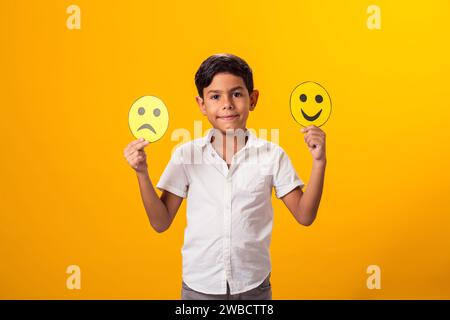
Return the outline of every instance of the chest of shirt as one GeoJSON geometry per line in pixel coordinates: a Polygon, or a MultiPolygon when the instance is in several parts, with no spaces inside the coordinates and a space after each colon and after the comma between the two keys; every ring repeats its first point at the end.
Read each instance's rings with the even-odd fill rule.
{"type": "Polygon", "coordinates": [[[210,202],[218,204],[229,201],[261,200],[265,198],[270,198],[273,185],[273,174],[268,166],[261,167],[255,164],[249,163],[233,163],[229,169],[225,162],[221,163],[213,163],[193,164],[186,167],[189,182],[188,193],[188,198],[195,201],[210,202]]]}

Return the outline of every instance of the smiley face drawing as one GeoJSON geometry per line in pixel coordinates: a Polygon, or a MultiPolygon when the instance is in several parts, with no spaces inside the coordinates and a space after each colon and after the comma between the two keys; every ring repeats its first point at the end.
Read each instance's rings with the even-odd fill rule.
{"type": "Polygon", "coordinates": [[[332,106],[330,97],[327,91],[319,84],[315,82],[309,81],[300,84],[296,87],[291,94],[290,101],[290,107],[291,113],[296,122],[305,127],[312,125],[319,127],[323,125],[330,118],[332,106]]]}
{"type": "Polygon", "coordinates": [[[128,122],[129,120],[129,127],[133,135],[137,138],[143,138],[150,142],[155,142],[161,138],[167,130],[169,121],[169,113],[163,101],[156,97],[152,96],[143,96],[134,102],[129,111],[128,122]]]}

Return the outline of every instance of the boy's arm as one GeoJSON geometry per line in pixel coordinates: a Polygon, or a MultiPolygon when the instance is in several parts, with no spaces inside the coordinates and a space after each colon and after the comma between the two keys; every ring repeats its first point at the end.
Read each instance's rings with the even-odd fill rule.
{"type": "Polygon", "coordinates": [[[142,200],[151,225],[159,233],[163,232],[169,228],[182,202],[183,198],[166,191],[163,192],[160,198],[158,197],[150,179],[147,169],[146,155],[144,148],[150,143],[143,139],[139,139],[131,142],[124,150],[124,155],[129,164],[136,171],[142,200]]]}
{"type": "Polygon", "coordinates": [[[322,193],[324,181],[324,175],[326,164],[326,160],[325,163],[320,163],[314,162],[313,165],[311,174],[308,185],[304,193],[299,187],[296,188],[281,198],[286,206],[300,224],[307,226],[311,225],[314,221],[316,217],[322,193]]]}
{"type": "Polygon", "coordinates": [[[320,202],[323,189],[326,164],[325,143],[325,133],[319,128],[313,125],[301,129],[301,132],[305,133],[304,139],[313,157],[313,162],[311,174],[305,193],[298,187],[283,197],[282,200],[298,222],[303,225],[308,226],[312,224],[316,217],[320,202]]]}
{"type": "Polygon", "coordinates": [[[137,172],[137,174],[140,190],[142,201],[151,225],[158,233],[166,231],[170,226],[174,219],[183,200],[183,198],[165,190],[163,190],[160,199],[157,195],[149,176],[147,172],[142,172],[144,173],[137,172]]]}

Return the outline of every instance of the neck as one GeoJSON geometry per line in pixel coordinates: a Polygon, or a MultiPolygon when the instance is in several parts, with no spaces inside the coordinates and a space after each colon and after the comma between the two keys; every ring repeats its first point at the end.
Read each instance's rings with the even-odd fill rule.
{"type": "Polygon", "coordinates": [[[231,132],[223,132],[219,130],[215,129],[211,138],[211,142],[214,148],[227,163],[231,163],[231,159],[238,151],[244,147],[248,140],[248,136],[246,134],[248,130],[245,127],[244,129],[231,132]]]}

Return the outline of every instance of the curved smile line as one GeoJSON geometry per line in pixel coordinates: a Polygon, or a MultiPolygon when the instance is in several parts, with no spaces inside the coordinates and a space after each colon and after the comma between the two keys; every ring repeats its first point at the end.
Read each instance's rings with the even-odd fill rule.
{"type": "Polygon", "coordinates": [[[302,108],[301,110],[302,114],[305,119],[309,121],[313,121],[317,119],[320,115],[322,111],[322,109],[317,113],[313,116],[308,116],[303,110],[302,108]]]}
{"type": "Polygon", "coordinates": [[[143,125],[139,127],[137,131],[141,130],[142,129],[148,129],[152,131],[152,132],[156,134],[156,132],[154,128],[149,124],[143,124],[143,125]]]}

